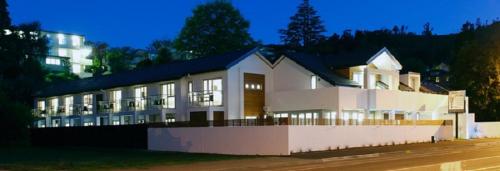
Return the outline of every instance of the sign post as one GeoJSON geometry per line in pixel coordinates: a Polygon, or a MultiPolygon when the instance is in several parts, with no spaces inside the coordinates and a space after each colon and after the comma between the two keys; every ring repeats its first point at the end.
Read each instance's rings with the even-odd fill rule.
{"type": "Polygon", "coordinates": [[[459,125],[458,118],[459,118],[458,115],[460,113],[464,113],[465,111],[465,104],[466,92],[465,90],[462,90],[458,91],[449,91],[448,103],[449,113],[455,113],[455,136],[458,140],[458,123],[459,125]]]}

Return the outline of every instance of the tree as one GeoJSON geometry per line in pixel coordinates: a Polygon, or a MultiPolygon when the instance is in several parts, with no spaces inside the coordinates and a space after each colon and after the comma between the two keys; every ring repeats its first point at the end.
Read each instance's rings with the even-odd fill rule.
{"type": "Polygon", "coordinates": [[[174,60],[174,56],[172,52],[173,46],[171,41],[169,40],[156,40],[151,43],[151,44],[148,48],[148,49],[150,53],[154,53],[156,56],[152,62],[155,64],[160,64],[169,63],[173,61],[174,60]]]}
{"type": "Polygon", "coordinates": [[[293,47],[305,47],[307,48],[317,44],[320,40],[325,37],[321,34],[326,31],[315,9],[310,5],[309,0],[304,0],[298,7],[297,12],[289,19],[291,20],[286,29],[279,30],[281,37],[282,41],[287,45],[293,47]]]}
{"type": "Polygon", "coordinates": [[[432,36],[433,34],[433,29],[430,24],[429,22],[428,22],[424,24],[423,28],[422,35],[427,36],[432,36]]]}
{"type": "Polygon", "coordinates": [[[11,25],[6,0],[0,0],[0,28],[3,32],[0,35],[0,129],[2,132],[0,140],[0,144],[7,144],[9,145],[23,143],[27,143],[28,131],[28,127],[32,120],[32,116],[29,109],[33,102],[33,94],[44,84],[43,80],[45,72],[43,71],[39,61],[47,53],[46,39],[41,36],[39,23],[22,24],[17,26],[11,25]],[[4,29],[8,29],[12,34],[5,34],[4,29]]]}
{"type": "Polygon", "coordinates": [[[183,53],[184,58],[194,58],[211,55],[221,54],[230,51],[244,49],[255,45],[255,41],[251,37],[248,31],[250,24],[247,20],[243,18],[239,11],[233,7],[231,3],[221,0],[216,0],[197,6],[193,11],[193,16],[187,18],[185,24],[176,40],[175,38],[174,45],[175,49],[183,53]]]}
{"type": "Polygon", "coordinates": [[[100,42],[92,43],[94,42],[88,42],[92,47],[93,50],[92,51],[91,55],[92,61],[92,65],[88,66],[86,66],[85,71],[93,74],[93,76],[98,76],[103,74],[107,69],[105,65],[105,61],[104,61],[106,57],[106,53],[108,49],[108,45],[106,43],[100,42]]]}
{"type": "Polygon", "coordinates": [[[135,58],[136,51],[132,48],[128,47],[123,47],[119,48],[113,48],[109,50],[106,54],[106,58],[107,64],[111,73],[116,73],[129,70],[131,69],[130,65],[133,58],[135,58]]]}
{"type": "Polygon", "coordinates": [[[7,8],[8,6],[6,0],[0,0],[0,28],[2,31],[2,33],[4,29],[7,29],[11,27],[11,20],[9,16],[9,13],[7,8]]]}
{"type": "Polygon", "coordinates": [[[476,113],[476,119],[480,121],[496,121],[500,120],[500,34],[500,23],[496,23],[489,26],[483,26],[476,28],[476,32],[471,32],[472,28],[467,22],[463,30],[458,36],[463,38],[458,39],[463,41],[450,67],[452,88],[457,89],[465,89],[469,98],[469,105],[470,111],[476,113]]]}

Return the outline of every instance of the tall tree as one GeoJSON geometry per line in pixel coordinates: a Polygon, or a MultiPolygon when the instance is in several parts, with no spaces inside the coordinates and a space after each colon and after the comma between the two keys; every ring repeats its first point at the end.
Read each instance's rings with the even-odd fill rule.
{"type": "Polygon", "coordinates": [[[304,47],[308,48],[318,43],[318,42],[325,37],[321,34],[326,31],[326,30],[320,18],[317,14],[317,11],[313,8],[308,0],[303,0],[303,2],[299,5],[296,14],[289,18],[291,20],[286,29],[279,30],[281,37],[282,41],[287,45],[293,47],[304,47]]]}
{"type": "Polygon", "coordinates": [[[0,34],[0,128],[2,136],[0,139],[0,144],[11,144],[23,142],[27,143],[28,127],[31,122],[32,117],[29,108],[33,103],[33,95],[44,83],[44,72],[41,67],[39,61],[47,53],[46,39],[40,35],[40,24],[37,23],[23,24],[16,26],[11,25],[6,0],[0,0],[0,30],[9,29],[12,34],[0,34]]]}
{"type": "Polygon", "coordinates": [[[430,24],[429,22],[428,22],[424,24],[423,28],[422,35],[427,36],[432,36],[433,34],[433,29],[430,24]]]}
{"type": "Polygon", "coordinates": [[[10,20],[8,9],[7,10],[8,5],[6,1],[7,0],[0,0],[0,28],[3,32],[4,29],[10,28],[11,24],[11,18],[10,20]]]}
{"type": "Polygon", "coordinates": [[[451,82],[454,89],[463,89],[467,90],[467,94],[470,98],[469,103],[470,111],[476,113],[476,119],[482,121],[496,121],[500,120],[500,34],[500,23],[495,23],[489,26],[482,26],[476,29],[475,32],[471,32],[471,28],[470,24],[464,25],[465,29],[457,36],[466,38],[458,39],[463,41],[451,66],[451,82]]]}
{"type": "Polygon", "coordinates": [[[93,50],[92,51],[91,55],[92,61],[92,65],[88,66],[87,65],[85,71],[93,74],[93,76],[98,76],[103,74],[107,69],[105,65],[105,61],[106,53],[108,49],[108,44],[102,42],[98,42],[92,43],[94,42],[88,42],[92,47],[93,50]]]}
{"type": "Polygon", "coordinates": [[[255,41],[251,37],[248,31],[250,24],[231,3],[223,0],[216,0],[197,6],[193,11],[193,16],[187,18],[185,24],[177,38],[174,42],[174,47],[179,51],[185,54],[185,58],[195,58],[210,55],[220,54],[225,52],[247,48],[254,45],[255,41]]]}
{"type": "Polygon", "coordinates": [[[169,63],[173,61],[174,59],[174,55],[172,52],[173,46],[172,48],[173,44],[170,40],[154,40],[148,48],[149,52],[154,53],[156,56],[152,62],[156,64],[160,64],[169,63]]]}

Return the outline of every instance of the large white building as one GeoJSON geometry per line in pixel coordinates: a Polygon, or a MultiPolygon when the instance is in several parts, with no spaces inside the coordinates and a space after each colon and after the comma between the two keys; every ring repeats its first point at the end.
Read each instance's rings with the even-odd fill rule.
{"type": "Polygon", "coordinates": [[[85,66],[92,65],[92,60],[88,58],[92,50],[90,46],[85,46],[85,38],[83,35],[64,33],[58,32],[42,31],[42,36],[46,37],[48,41],[48,53],[44,61],[42,62],[47,69],[55,71],[62,71],[68,69],[73,73],[81,77],[88,77],[93,76],[89,73],[85,72],[85,66]]]}
{"type": "Polygon", "coordinates": [[[167,123],[176,121],[190,121],[195,122],[233,120],[243,119],[249,121],[258,118],[271,118],[285,124],[301,125],[336,124],[360,124],[371,122],[403,123],[407,120],[440,120],[448,111],[448,96],[431,92],[420,85],[420,73],[400,74],[402,66],[387,49],[383,48],[378,52],[367,56],[345,59],[339,57],[330,59],[339,63],[330,69],[322,63],[321,58],[299,53],[290,53],[282,55],[279,59],[271,61],[260,53],[258,49],[237,51],[221,55],[161,65],[104,76],[94,77],[53,85],[40,92],[35,100],[36,127],[88,126],[136,124],[145,123],[167,123]]]}

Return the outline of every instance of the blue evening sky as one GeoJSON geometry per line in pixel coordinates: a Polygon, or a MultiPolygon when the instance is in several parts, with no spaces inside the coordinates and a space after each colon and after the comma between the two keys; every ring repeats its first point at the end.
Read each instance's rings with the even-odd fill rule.
{"type": "MultiPolygon", "coordinates": [[[[9,8],[13,22],[17,24],[25,22],[38,21],[42,23],[42,28],[47,30],[68,32],[86,35],[87,40],[106,42],[113,46],[130,46],[138,48],[146,47],[152,40],[161,38],[173,39],[178,34],[184,23],[186,17],[190,16],[192,9],[197,5],[205,2],[208,0],[7,0],[10,6],[9,8]]],[[[328,35],[341,32],[346,29],[364,29],[370,30],[384,28],[391,28],[395,25],[408,25],[410,31],[420,33],[425,22],[430,22],[436,34],[444,34],[458,32],[462,24],[467,20],[475,22],[478,17],[484,20],[490,20],[500,17],[500,0],[310,0],[326,25],[328,35]]],[[[302,0],[232,0],[232,2],[251,23],[250,32],[255,39],[268,43],[280,43],[278,30],[285,27],[289,21],[289,17],[295,13],[297,6],[302,0]]]]}

